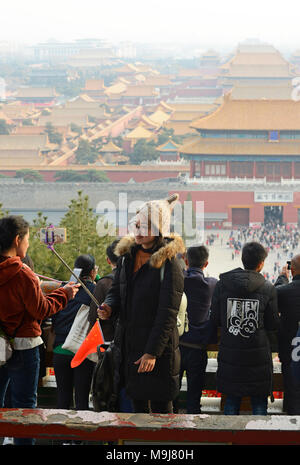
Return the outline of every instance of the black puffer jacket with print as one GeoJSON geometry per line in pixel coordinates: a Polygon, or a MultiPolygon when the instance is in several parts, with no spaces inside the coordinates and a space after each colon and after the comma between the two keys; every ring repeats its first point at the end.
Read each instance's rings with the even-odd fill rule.
{"type": "Polygon", "coordinates": [[[279,325],[279,317],[277,307],[277,297],[275,287],[270,283],[258,272],[239,268],[221,274],[213,295],[212,303],[211,320],[215,326],[221,327],[221,334],[218,357],[217,386],[218,391],[228,395],[241,396],[267,396],[271,394],[272,388],[272,356],[267,331],[277,330],[279,325]]]}

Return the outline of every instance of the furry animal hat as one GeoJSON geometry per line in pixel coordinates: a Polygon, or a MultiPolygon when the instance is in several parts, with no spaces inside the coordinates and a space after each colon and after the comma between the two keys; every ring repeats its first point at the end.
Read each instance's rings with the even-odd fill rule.
{"type": "Polygon", "coordinates": [[[144,203],[137,211],[135,217],[130,221],[131,225],[135,225],[138,222],[149,230],[149,234],[156,236],[160,234],[164,237],[170,234],[170,229],[171,215],[175,205],[178,200],[179,196],[176,192],[169,197],[165,199],[155,200],[149,201],[144,203]]]}

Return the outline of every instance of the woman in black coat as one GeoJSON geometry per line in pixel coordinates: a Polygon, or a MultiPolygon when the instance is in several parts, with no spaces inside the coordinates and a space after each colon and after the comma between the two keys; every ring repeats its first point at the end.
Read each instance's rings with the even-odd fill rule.
{"type": "MultiPolygon", "coordinates": [[[[143,212],[142,208],[134,220],[135,235],[122,238],[115,249],[116,255],[120,256],[116,273],[113,284],[99,313],[100,318],[106,319],[110,314],[119,316],[115,339],[116,349],[120,356],[119,366],[116,367],[116,376],[120,376],[119,387],[125,386],[128,395],[133,401],[134,411],[148,413],[148,401],[151,401],[151,411],[157,413],[172,413],[172,401],[179,393],[179,378],[180,356],[178,344],[177,316],[182,296],[184,286],[182,269],[176,257],[177,253],[183,253],[185,249],[182,239],[178,236],[165,237],[164,232],[166,224],[158,225],[158,235],[146,234],[143,212]],[[161,277],[161,268],[164,264],[164,273],[161,277]]],[[[177,200],[178,196],[174,196],[158,205],[164,209],[166,203],[171,211],[173,201],[177,200]]],[[[146,224],[147,228],[151,225],[151,220],[146,224]]],[[[153,202],[145,204],[146,208],[153,202]]]]}

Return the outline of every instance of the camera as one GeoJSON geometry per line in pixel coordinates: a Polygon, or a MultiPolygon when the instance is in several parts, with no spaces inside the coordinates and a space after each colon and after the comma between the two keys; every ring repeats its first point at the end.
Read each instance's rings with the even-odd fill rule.
{"type": "Polygon", "coordinates": [[[67,239],[66,234],[66,229],[64,228],[58,228],[51,226],[45,228],[41,228],[39,232],[40,240],[42,242],[50,245],[60,243],[65,243],[67,239]]]}
{"type": "Polygon", "coordinates": [[[287,261],[287,269],[290,270],[291,270],[291,261],[287,261]]]}

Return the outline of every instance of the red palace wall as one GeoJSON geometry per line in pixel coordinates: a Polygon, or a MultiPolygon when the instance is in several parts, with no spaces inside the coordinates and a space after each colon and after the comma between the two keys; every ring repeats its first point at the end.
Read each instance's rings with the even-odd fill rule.
{"type": "MultiPolygon", "coordinates": [[[[153,170],[145,171],[147,170],[140,171],[132,170],[108,170],[102,169],[99,171],[104,171],[111,182],[122,183],[127,183],[130,179],[134,179],[135,181],[140,183],[158,179],[167,178],[177,178],[180,171],[179,170],[173,171],[169,171],[167,166],[165,170],[151,171],[153,170]]],[[[54,175],[61,170],[59,168],[58,166],[56,170],[42,170],[36,169],[43,177],[44,181],[49,182],[55,181],[54,175]]],[[[0,174],[4,174],[5,176],[14,177],[16,173],[16,170],[0,170],[0,174]]],[[[79,173],[85,173],[89,168],[93,169],[92,165],[91,167],[83,168],[79,170],[75,170],[79,173]]],[[[66,168],[69,170],[72,170],[72,166],[66,168]]]]}
{"type": "Polygon", "coordinates": [[[157,171],[159,172],[151,171],[143,171],[139,172],[135,171],[106,171],[108,178],[113,182],[128,182],[131,178],[138,182],[144,182],[153,180],[158,179],[174,177],[175,179],[178,175],[178,171],[168,171],[166,168],[166,171],[157,171]]]}
{"type": "Polygon", "coordinates": [[[231,223],[232,221],[232,208],[249,208],[249,223],[260,223],[264,221],[264,206],[276,205],[283,206],[283,223],[298,223],[298,207],[300,210],[300,192],[294,193],[294,198],[293,202],[271,203],[260,203],[254,201],[254,192],[214,191],[197,191],[199,192],[188,191],[184,192],[179,192],[179,198],[181,202],[186,201],[188,196],[193,202],[200,201],[204,201],[204,213],[227,213],[228,219],[224,221],[231,223]]]}

